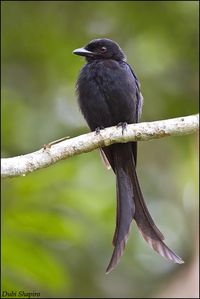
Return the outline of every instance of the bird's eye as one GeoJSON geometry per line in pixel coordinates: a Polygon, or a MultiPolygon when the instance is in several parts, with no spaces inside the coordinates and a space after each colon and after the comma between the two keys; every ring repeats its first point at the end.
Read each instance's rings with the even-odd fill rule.
{"type": "Polygon", "coordinates": [[[101,52],[104,53],[107,51],[107,48],[103,46],[102,48],[101,46],[101,52]]]}

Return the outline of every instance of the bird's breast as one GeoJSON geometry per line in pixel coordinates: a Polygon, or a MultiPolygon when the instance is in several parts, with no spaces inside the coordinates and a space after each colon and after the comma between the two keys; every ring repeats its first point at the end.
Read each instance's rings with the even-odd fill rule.
{"type": "Polygon", "coordinates": [[[100,124],[99,125],[106,126],[115,125],[121,122],[125,122],[130,123],[135,122],[136,102],[136,93],[134,77],[128,73],[126,69],[116,61],[110,60],[97,60],[87,64],[82,70],[78,80],[78,85],[79,101],[81,109],[87,121],[90,122],[94,115],[100,124]]]}

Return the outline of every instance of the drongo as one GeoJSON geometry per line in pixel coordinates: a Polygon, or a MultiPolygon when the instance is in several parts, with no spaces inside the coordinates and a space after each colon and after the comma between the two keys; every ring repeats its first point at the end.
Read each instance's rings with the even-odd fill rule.
{"type": "MultiPolygon", "coordinates": [[[[102,128],[121,124],[123,134],[124,124],[138,123],[141,115],[143,98],[140,89],[140,84],[134,72],[126,60],[124,53],[117,43],[109,39],[103,38],[93,40],[84,47],[74,50],[73,53],[85,57],[86,63],[80,72],[77,82],[77,86],[78,102],[82,113],[90,129],[97,132],[102,128]]],[[[113,241],[114,250],[109,264],[107,268],[106,273],[110,272],[118,262],[124,250],[128,237],[131,223],[134,218],[140,232],[145,240],[155,251],[168,260],[177,263],[183,263],[182,259],[166,246],[163,235],[155,224],[147,208],[139,183],[136,171],[137,153],[137,142],[129,142],[127,143],[115,144],[101,149],[102,156],[106,162],[110,164],[116,176],[116,195],[117,199],[116,226],[113,241]]]]}

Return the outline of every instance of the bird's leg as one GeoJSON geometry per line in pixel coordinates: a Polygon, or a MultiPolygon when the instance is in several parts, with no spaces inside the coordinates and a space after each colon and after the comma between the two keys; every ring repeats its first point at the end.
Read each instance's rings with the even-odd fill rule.
{"type": "Polygon", "coordinates": [[[100,130],[103,130],[105,128],[102,126],[100,126],[96,128],[95,131],[96,135],[100,134],[100,130]]]}
{"type": "Polygon", "coordinates": [[[121,122],[117,124],[117,128],[121,127],[122,129],[122,134],[123,136],[124,132],[127,128],[127,122],[121,122]]]}

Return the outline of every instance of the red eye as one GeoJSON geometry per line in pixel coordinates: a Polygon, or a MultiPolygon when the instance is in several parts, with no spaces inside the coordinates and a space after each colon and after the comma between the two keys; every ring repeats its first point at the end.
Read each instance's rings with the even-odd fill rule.
{"type": "Polygon", "coordinates": [[[104,53],[108,50],[107,49],[106,47],[101,47],[101,52],[104,53]]]}

